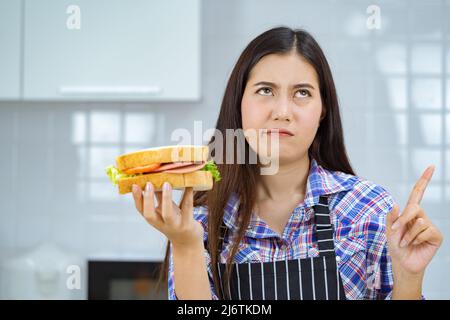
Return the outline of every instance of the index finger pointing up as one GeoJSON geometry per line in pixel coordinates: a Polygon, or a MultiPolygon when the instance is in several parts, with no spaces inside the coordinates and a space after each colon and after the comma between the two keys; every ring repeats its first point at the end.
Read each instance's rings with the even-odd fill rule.
{"type": "Polygon", "coordinates": [[[410,194],[410,196],[408,200],[408,204],[420,204],[421,201],[425,191],[428,184],[431,179],[435,169],[434,165],[428,167],[427,168],[424,172],[421,177],[416,183],[413,189],[410,194]]]}

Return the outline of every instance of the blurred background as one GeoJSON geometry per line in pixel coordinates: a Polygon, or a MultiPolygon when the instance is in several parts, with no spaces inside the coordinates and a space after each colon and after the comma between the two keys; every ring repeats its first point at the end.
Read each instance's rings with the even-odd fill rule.
{"type": "Polygon", "coordinates": [[[356,173],[387,188],[402,207],[406,203],[410,190],[428,164],[436,164],[436,171],[422,202],[423,207],[445,236],[444,243],[426,271],[424,294],[429,299],[450,299],[450,279],[446,274],[450,265],[450,78],[450,0],[405,1],[323,0],[317,1],[295,0],[270,1],[266,0],[0,0],[0,299],[33,299],[166,299],[166,291],[155,291],[154,271],[164,256],[165,238],[146,223],[136,211],[130,195],[120,197],[104,173],[104,168],[113,163],[116,155],[138,149],[176,143],[170,139],[174,129],[185,128],[193,133],[195,121],[202,121],[203,130],[214,127],[227,79],[239,55],[249,41],[267,29],[282,25],[309,30],[320,43],[330,63],[338,90],[347,148],[356,173]]]}

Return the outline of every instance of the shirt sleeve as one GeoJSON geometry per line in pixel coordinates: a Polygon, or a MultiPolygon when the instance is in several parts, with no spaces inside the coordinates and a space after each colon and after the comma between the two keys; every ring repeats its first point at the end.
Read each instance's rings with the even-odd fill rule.
{"type": "MultiPolygon", "coordinates": [[[[388,251],[386,232],[386,215],[393,209],[395,202],[393,198],[387,191],[380,194],[380,198],[378,199],[376,208],[378,220],[368,224],[368,236],[369,234],[367,261],[367,290],[365,295],[365,299],[388,300],[392,299],[392,292],[394,284],[394,280],[392,268],[392,261],[388,251]]],[[[426,299],[422,294],[422,300],[426,299]]]]}
{"type": "MultiPolygon", "coordinates": [[[[172,248],[170,244],[169,253],[168,281],[168,296],[169,300],[177,300],[177,297],[175,291],[174,272],[172,248]]],[[[194,207],[193,215],[195,220],[199,221],[202,225],[204,229],[204,236],[203,240],[206,241],[207,239],[207,207],[203,206],[194,207]]],[[[205,247],[204,253],[205,261],[207,268],[208,276],[210,284],[212,299],[215,300],[219,300],[215,290],[214,285],[212,271],[210,254],[205,247]]]]}
{"type": "MultiPolygon", "coordinates": [[[[168,280],[168,296],[169,300],[178,300],[175,290],[173,263],[172,247],[170,244],[169,257],[168,280]]],[[[210,259],[210,256],[207,250],[205,248],[204,256],[205,254],[205,262],[207,263],[208,279],[209,277],[210,287],[213,301],[214,300],[218,300],[218,297],[215,291],[213,279],[212,275],[212,271],[210,259]]]]}
{"type": "Polygon", "coordinates": [[[391,299],[392,293],[393,283],[394,283],[393,279],[392,264],[391,259],[388,253],[387,245],[385,245],[382,252],[379,265],[379,270],[375,271],[375,276],[380,279],[380,284],[375,289],[375,298],[379,300],[387,300],[391,299]]]}
{"type": "Polygon", "coordinates": [[[377,197],[374,202],[374,214],[369,218],[369,222],[366,224],[367,228],[366,232],[368,237],[367,242],[366,279],[366,288],[365,299],[377,300],[390,299],[392,293],[393,283],[393,279],[392,262],[388,252],[386,232],[386,216],[392,209],[394,205],[394,199],[387,191],[383,190],[377,197]]]}

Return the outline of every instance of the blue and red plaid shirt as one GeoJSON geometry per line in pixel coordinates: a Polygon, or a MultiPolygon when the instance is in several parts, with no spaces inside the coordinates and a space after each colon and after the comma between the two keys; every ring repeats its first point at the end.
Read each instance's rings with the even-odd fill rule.
{"type": "MultiPolygon", "coordinates": [[[[337,171],[328,171],[319,165],[312,159],[308,178],[305,198],[293,211],[282,235],[274,231],[257,215],[253,214],[251,221],[234,259],[235,263],[263,262],[314,257],[318,256],[317,238],[313,230],[313,206],[317,204],[321,195],[329,195],[328,199],[331,219],[335,229],[334,239],[338,265],[347,299],[387,299],[391,297],[393,278],[391,260],[387,250],[387,240],[385,231],[386,215],[393,209],[394,199],[384,188],[362,178],[337,171]]],[[[233,193],[225,207],[224,222],[229,229],[220,257],[221,263],[225,263],[230,253],[232,244],[229,238],[237,229],[237,219],[239,200],[237,194],[233,193]]],[[[205,231],[203,239],[207,239],[207,206],[194,207],[194,218],[202,224],[205,231]]],[[[169,299],[176,299],[173,274],[173,257],[170,249],[168,288],[169,288],[169,299]]],[[[218,299],[213,284],[209,252],[205,251],[205,255],[213,299],[218,299]]]]}

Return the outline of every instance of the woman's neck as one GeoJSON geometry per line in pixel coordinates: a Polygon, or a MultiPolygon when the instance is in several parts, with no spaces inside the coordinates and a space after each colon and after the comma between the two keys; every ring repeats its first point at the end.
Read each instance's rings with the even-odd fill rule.
{"type": "Polygon", "coordinates": [[[308,176],[310,168],[310,160],[308,155],[298,161],[289,163],[280,163],[278,172],[274,175],[260,175],[260,182],[257,187],[257,197],[258,201],[283,199],[301,196],[305,195],[308,176]]]}

